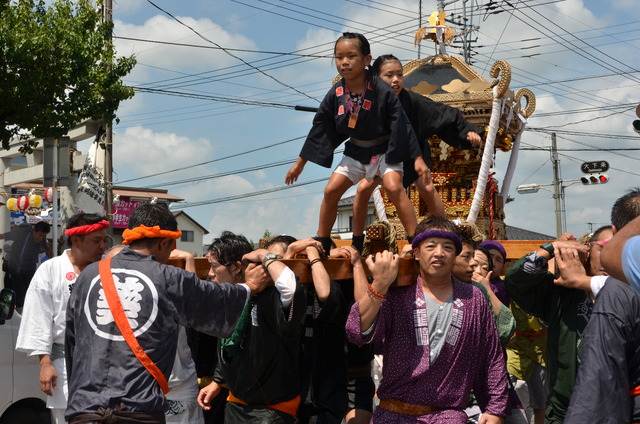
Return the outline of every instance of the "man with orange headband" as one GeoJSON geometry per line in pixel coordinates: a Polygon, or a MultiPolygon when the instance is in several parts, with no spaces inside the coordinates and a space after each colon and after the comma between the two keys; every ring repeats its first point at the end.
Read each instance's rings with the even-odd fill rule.
{"type": "Polygon", "coordinates": [[[51,409],[54,424],[64,423],[64,412],[66,408],[67,390],[66,368],[64,358],[64,335],[67,305],[71,290],[77,277],[86,266],[100,259],[106,247],[108,222],[97,214],[78,214],[69,219],[65,233],[68,238],[69,248],[60,255],[43,263],[36,272],[26,293],[23,315],[17,341],[16,349],[25,352],[31,356],[39,355],[40,361],[40,387],[48,396],[47,407],[51,409]]]}
{"type": "Polygon", "coordinates": [[[378,253],[374,261],[370,256],[366,261],[374,278],[366,294],[352,306],[346,325],[347,339],[358,346],[375,340],[384,341],[384,361],[381,382],[377,391],[380,402],[373,416],[372,423],[385,423],[466,424],[467,416],[464,411],[473,391],[483,412],[478,423],[483,424],[501,424],[507,411],[507,374],[503,355],[492,315],[484,296],[476,287],[461,282],[451,275],[456,257],[462,250],[462,244],[454,225],[444,217],[430,216],[418,224],[413,242],[414,256],[419,266],[419,275],[415,284],[390,288],[398,273],[398,256],[387,252],[378,253]]]}
{"type": "Polygon", "coordinates": [[[251,294],[259,292],[265,287],[269,280],[262,266],[256,263],[249,264],[245,272],[245,282],[238,284],[212,284],[199,279],[195,274],[166,264],[181,233],[171,212],[164,205],[144,204],[132,212],[127,230],[123,232],[124,243],[130,246],[113,257],[88,267],[78,279],[69,301],[65,343],[67,367],[69,378],[69,400],[65,418],[72,424],[107,422],[165,424],[163,393],[168,391],[167,381],[174,363],[180,326],[191,327],[198,331],[220,337],[230,336],[251,294]]]}

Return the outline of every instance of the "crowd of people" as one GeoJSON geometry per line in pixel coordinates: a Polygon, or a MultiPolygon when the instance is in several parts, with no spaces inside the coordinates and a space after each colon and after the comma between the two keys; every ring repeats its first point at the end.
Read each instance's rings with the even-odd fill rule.
{"type": "Polygon", "coordinates": [[[116,423],[386,423],[640,423],[640,189],[631,190],[612,205],[611,225],[580,237],[566,233],[510,264],[504,245],[484,237],[471,223],[449,221],[430,178],[427,134],[439,134],[456,147],[467,148],[481,143],[480,130],[466,123],[458,112],[403,91],[400,61],[384,55],[368,70],[372,58],[367,40],[360,34],[344,33],[333,48],[340,79],[324,98],[296,164],[287,172],[286,183],[295,182],[308,160],[329,168],[335,148],[348,138],[345,155],[327,183],[316,237],[298,240],[286,235],[269,238],[256,250],[244,236],[225,231],[208,247],[209,279],[196,276],[193,255],[174,248],[181,234],[174,216],[164,205],[145,204],[132,211],[122,245],[106,253],[108,222],[96,214],[77,214],[66,223],[67,250],[35,269],[24,298],[23,318],[16,348],[40,359],[40,387],[47,395],[55,424],[116,423]],[[360,183],[358,204],[365,202],[375,186],[381,182],[398,210],[410,242],[400,254],[384,251],[361,259],[364,238],[356,230],[352,246],[335,247],[330,236],[338,200],[351,185],[360,183]],[[419,223],[402,185],[417,183],[431,213],[419,223]],[[326,257],[341,258],[352,265],[351,278],[333,281],[326,267],[326,257]],[[285,260],[305,257],[310,282],[303,285],[285,260]],[[415,262],[418,277],[397,283],[401,260],[415,262]],[[185,269],[168,265],[170,257],[184,259],[185,269]],[[382,364],[379,384],[374,383],[374,364],[382,364]]]}
{"type": "Polygon", "coordinates": [[[431,214],[417,225],[414,241],[400,255],[386,251],[363,259],[352,245],[324,251],[320,240],[277,236],[264,240],[264,248],[254,249],[244,236],[225,231],[208,247],[209,281],[200,280],[193,272],[193,256],[175,249],[175,239],[181,235],[172,214],[161,205],[143,205],[134,212],[122,246],[105,253],[107,222],[97,215],[80,213],[67,223],[68,250],[39,267],[27,291],[17,348],[40,358],[40,388],[49,395],[49,405],[56,423],[219,423],[271,422],[276,423],[502,423],[583,422],[628,423],[640,419],[639,389],[640,283],[637,258],[640,236],[640,188],[622,196],[611,209],[612,223],[578,239],[568,233],[520,258],[506,269],[507,252],[497,240],[480,241],[470,225],[431,214]],[[351,279],[332,280],[323,260],[328,256],[348,259],[353,268],[351,279]],[[400,258],[416,260],[419,276],[409,284],[396,285],[400,258]],[[309,261],[310,283],[303,285],[284,260],[303,257],[309,261]],[[382,355],[382,380],[375,388],[372,370],[374,354],[382,355]],[[185,270],[164,264],[173,256],[185,259],[185,270]]]}

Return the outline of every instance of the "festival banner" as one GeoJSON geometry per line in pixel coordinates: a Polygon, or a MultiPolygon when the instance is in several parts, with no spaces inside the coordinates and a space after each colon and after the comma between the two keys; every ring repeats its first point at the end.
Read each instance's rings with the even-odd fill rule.
{"type": "Polygon", "coordinates": [[[75,199],[75,203],[77,210],[90,213],[104,214],[105,208],[105,180],[104,175],[105,153],[105,149],[98,144],[100,142],[94,141],[91,146],[84,165],[79,177],[78,190],[75,199]]]}

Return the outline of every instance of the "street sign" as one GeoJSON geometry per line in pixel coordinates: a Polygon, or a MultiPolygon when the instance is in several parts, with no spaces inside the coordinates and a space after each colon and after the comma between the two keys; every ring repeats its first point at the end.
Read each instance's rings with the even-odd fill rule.
{"type": "Polygon", "coordinates": [[[609,170],[609,165],[607,161],[595,161],[591,162],[586,162],[581,165],[581,169],[583,173],[596,173],[605,172],[609,170]]]}

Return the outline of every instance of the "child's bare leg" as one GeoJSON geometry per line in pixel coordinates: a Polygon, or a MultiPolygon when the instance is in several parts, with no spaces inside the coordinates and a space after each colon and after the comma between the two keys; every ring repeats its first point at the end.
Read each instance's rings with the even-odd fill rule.
{"type": "Polygon", "coordinates": [[[354,235],[362,235],[364,231],[368,208],[369,201],[374,190],[381,182],[380,178],[376,177],[373,181],[367,181],[366,179],[362,179],[358,185],[354,201],[353,210],[353,226],[352,230],[354,235]]]}
{"type": "Polygon", "coordinates": [[[318,237],[330,237],[331,230],[335,221],[337,213],[338,203],[341,197],[353,184],[351,180],[345,176],[334,172],[331,176],[324,190],[324,196],[320,210],[319,224],[317,233],[318,237]]]}
{"type": "Polygon", "coordinates": [[[395,206],[400,220],[406,231],[409,236],[414,236],[417,223],[417,217],[413,205],[407,196],[402,183],[402,174],[395,171],[385,173],[383,180],[383,185],[389,198],[395,206]]]}
{"type": "Polygon", "coordinates": [[[415,182],[415,184],[418,188],[420,195],[425,202],[427,206],[429,214],[446,218],[445,213],[445,208],[444,204],[435,187],[430,177],[427,182],[420,176],[415,182]]]}
{"type": "Polygon", "coordinates": [[[358,185],[357,191],[355,196],[353,208],[352,239],[352,246],[360,252],[362,252],[365,238],[364,233],[365,224],[367,216],[369,200],[377,185],[381,183],[381,179],[377,177],[373,180],[368,182],[366,179],[362,179],[358,185]]]}

